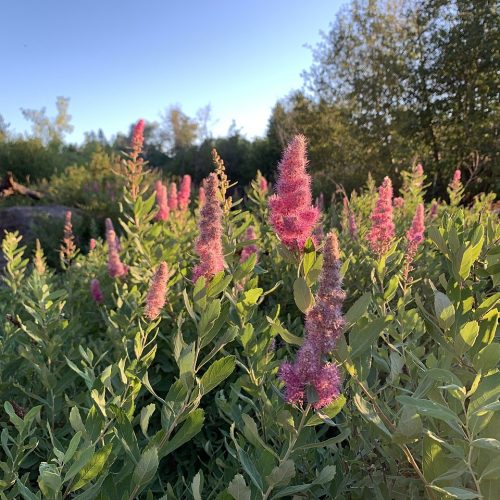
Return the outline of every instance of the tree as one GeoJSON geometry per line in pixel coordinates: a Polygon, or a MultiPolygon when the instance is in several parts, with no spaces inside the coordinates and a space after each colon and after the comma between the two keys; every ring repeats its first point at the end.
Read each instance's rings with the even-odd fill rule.
{"type": "Polygon", "coordinates": [[[198,136],[199,126],[198,122],[184,114],[179,105],[173,105],[168,108],[162,117],[162,123],[160,127],[160,136],[165,150],[175,153],[188,148],[194,144],[198,136]]]}
{"type": "Polygon", "coordinates": [[[32,134],[33,138],[38,139],[45,145],[51,142],[58,143],[62,143],[66,133],[71,133],[74,128],[70,123],[71,117],[68,111],[70,98],[58,96],[56,100],[57,115],[52,118],[46,117],[46,108],[44,107],[39,110],[28,109],[20,108],[24,118],[32,123],[32,134]]]}

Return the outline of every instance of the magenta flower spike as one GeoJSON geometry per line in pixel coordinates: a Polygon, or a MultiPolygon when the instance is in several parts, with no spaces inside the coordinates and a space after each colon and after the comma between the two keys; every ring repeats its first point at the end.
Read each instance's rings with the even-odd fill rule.
{"type": "Polygon", "coordinates": [[[187,209],[189,205],[190,201],[191,191],[191,175],[184,175],[181,182],[178,197],[178,208],[183,211],[187,209]]]}
{"type": "Polygon", "coordinates": [[[177,187],[176,183],[172,182],[171,182],[169,187],[168,194],[168,201],[169,209],[173,211],[177,210],[178,208],[178,200],[177,187]]]}
{"type": "Polygon", "coordinates": [[[128,271],[128,267],[121,262],[118,251],[116,233],[112,230],[108,230],[106,236],[107,241],[108,245],[108,272],[109,276],[113,278],[118,277],[122,277],[126,275],[128,271]]]}
{"type": "Polygon", "coordinates": [[[302,135],[296,135],[288,145],[278,166],[279,175],[276,187],[276,193],[269,198],[270,222],[283,244],[290,250],[301,252],[305,243],[312,233],[320,217],[320,211],[312,203],[311,186],[311,179],[306,170],[307,163],[306,152],[306,138],[302,135]]]}
{"type": "Polygon", "coordinates": [[[205,184],[206,200],[200,212],[198,224],[199,230],[199,236],[195,244],[195,249],[200,259],[199,264],[193,269],[193,281],[196,281],[200,276],[204,276],[207,280],[211,279],[214,275],[223,270],[225,266],[222,244],[222,211],[218,197],[219,183],[216,173],[211,173],[207,179],[205,184]]]}
{"type": "Polygon", "coordinates": [[[100,305],[104,302],[104,296],[101,289],[99,280],[97,279],[92,279],[91,282],[90,286],[90,290],[92,298],[96,303],[100,305]]]}
{"type": "MultiPolygon", "coordinates": [[[[245,262],[253,253],[258,254],[258,249],[255,244],[251,244],[246,246],[242,249],[240,258],[240,262],[245,262]]],[[[249,226],[246,231],[245,236],[245,240],[256,240],[257,238],[253,226],[249,226]]]]}
{"type": "Polygon", "coordinates": [[[160,221],[164,221],[168,219],[169,215],[169,209],[167,195],[167,191],[166,186],[162,185],[161,179],[155,182],[156,200],[158,207],[158,211],[155,217],[156,220],[160,221]]]}
{"type": "Polygon", "coordinates": [[[144,129],[145,123],[143,119],[140,119],[135,125],[133,130],[131,146],[133,151],[137,156],[142,150],[144,139],[144,129]]]}
{"type": "Polygon", "coordinates": [[[263,176],[261,176],[259,180],[259,190],[263,193],[267,193],[268,191],[268,183],[265,177],[263,176]]]}
{"type": "Polygon", "coordinates": [[[395,234],[395,227],[393,221],[393,209],[392,200],[393,192],[392,183],[389,177],[385,177],[383,182],[379,189],[379,193],[375,208],[372,213],[371,218],[372,226],[367,236],[367,239],[373,252],[379,257],[385,254],[389,249],[395,234]]]}
{"type": "Polygon", "coordinates": [[[148,292],[146,300],[145,314],[148,319],[153,320],[157,318],[166,301],[166,293],[169,276],[168,266],[167,266],[166,262],[161,262],[153,276],[148,292]]]}
{"type": "Polygon", "coordinates": [[[454,173],[453,178],[449,186],[454,191],[458,190],[461,186],[461,171],[458,169],[456,169],[454,173]]]}
{"type": "Polygon", "coordinates": [[[399,209],[404,207],[405,202],[404,198],[400,197],[395,197],[393,201],[393,203],[394,207],[399,209]]]}
{"type": "Polygon", "coordinates": [[[351,238],[356,239],[357,239],[358,235],[358,232],[357,225],[354,213],[351,211],[349,212],[348,223],[349,231],[351,238]]]}
{"type": "Polygon", "coordinates": [[[96,241],[94,238],[91,238],[89,243],[89,247],[90,251],[93,251],[96,247],[97,242],[96,241]]]}
{"type": "Polygon", "coordinates": [[[302,404],[307,398],[308,388],[315,391],[315,401],[310,401],[313,407],[317,409],[327,405],[340,394],[340,375],[336,366],[328,363],[323,364],[322,358],[333,349],[345,326],[345,321],[341,310],[345,295],[341,288],[340,266],[338,242],[335,233],[331,232],[326,236],[323,250],[324,262],[315,299],[315,306],[307,313],[305,326],[306,330],[306,340],[298,352],[294,363],[284,362],[280,369],[280,377],[285,383],[285,397],[288,402],[302,404]]]}
{"type": "Polygon", "coordinates": [[[407,282],[409,274],[412,269],[411,265],[416,255],[418,247],[424,240],[425,223],[424,222],[424,206],[421,202],[417,207],[410,229],[406,232],[407,242],[407,247],[404,258],[403,273],[403,280],[407,282]]]}
{"type": "Polygon", "coordinates": [[[430,215],[429,213],[431,220],[432,220],[436,218],[438,213],[438,203],[435,201],[433,201],[431,205],[430,211],[430,215]]]}

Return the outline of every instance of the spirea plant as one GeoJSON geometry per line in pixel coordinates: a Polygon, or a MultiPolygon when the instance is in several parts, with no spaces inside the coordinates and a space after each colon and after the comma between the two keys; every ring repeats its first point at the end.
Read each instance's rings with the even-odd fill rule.
{"type": "Polygon", "coordinates": [[[449,184],[449,200],[434,200],[426,205],[425,169],[420,163],[404,174],[401,192],[394,193],[391,179],[386,177],[378,188],[374,181],[331,204],[321,196],[313,203],[305,137],[296,135],[285,149],[274,186],[259,172],[241,201],[229,198],[231,183],[219,154],[213,152],[214,170],[200,186],[193,186],[189,175],[179,181],[158,177],[142,158],[144,123],[141,119],[133,131],[132,142],[115,173],[123,189],[115,210],[121,216],[106,219],[105,232],[80,250],[73,235],[71,211],[66,217],[60,249],[61,268],[50,269],[39,242],[31,256],[18,233],[6,233],[1,244],[4,260],[0,288],[0,499],[214,499],[218,500],[364,498],[496,499],[500,490],[500,347],[497,336],[500,296],[500,227],[489,196],[478,197],[472,206],[460,205],[464,191],[459,170],[449,184]]]}

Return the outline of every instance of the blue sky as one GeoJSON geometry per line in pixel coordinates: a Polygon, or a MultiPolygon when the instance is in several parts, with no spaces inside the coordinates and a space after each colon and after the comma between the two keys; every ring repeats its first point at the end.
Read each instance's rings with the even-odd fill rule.
{"type": "Polygon", "coordinates": [[[21,115],[20,107],[38,109],[45,106],[49,116],[54,116],[56,95],[70,97],[70,112],[75,129],[69,140],[80,142],[85,131],[102,128],[107,136],[126,130],[135,119],[159,120],[160,113],[171,104],[179,104],[187,115],[193,116],[200,107],[211,103],[215,135],[224,135],[233,120],[249,138],[264,133],[271,107],[291,90],[302,86],[301,72],[312,64],[312,52],[305,44],[315,45],[320,39],[320,30],[326,31],[344,0],[337,0],[255,0],[169,1],[165,0],[12,0],[0,2],[0,59],[3,63],[0,81],[0,113],[16,132],[22,132],[30,127],[21,115]]]}

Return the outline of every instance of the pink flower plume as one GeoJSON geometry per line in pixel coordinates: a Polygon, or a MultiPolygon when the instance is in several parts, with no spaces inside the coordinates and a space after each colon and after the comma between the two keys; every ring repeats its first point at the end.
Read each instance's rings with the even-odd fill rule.
{"type": "Polygon", "coordinates": [[[393,190],[391,181],[389,177],[385,177],[383,182],[379,189],[379,193],[375,208],[372,213],[371,218],[372,226],[367,236],[367,239],[373,252],[379,257],[385,254],[390,248],[395,232],[395,227],[393,221],[393,209],[392,202],[393,190]]]}
{"type": "Polygon", "coordinates": [[[279,175],[275,194],[269,198],[270,222],[283,244],[292,251],[302,251],[305,243],[312,233],[320,217],[320,212],[312,203],[311,186],[311,179],[306,170],[307,163],[306,152],[306,138],[302,135],[296,135],[287,147],[278,166],[279,175]]]}
{"type": "Polygon", "coordinates": [[[195,249],[200,259],[199,264],[193,269],[193,280],[196,281],[200,276],[204,276],[209,279],[219,272],[223,270],[225,266],[221,237],[222,237],[222,211],[218,197],[219,183],[216,173],[211,173],[205,183],[206,199],[205,203],[201,209],[198,223],[199,231],[199,236],[195,244],[195,249]]]}
{"type": "Polygon", "coordinates": [[[97,279],[92,279],[91,281],[90,288],[92,299],[98,304],[102,304],[104,301],[104,296],[101,289],[99,280],[97,279]]]}
{"type": "Polygon", "coordinates": [[[167,188],[162,184],[161,180],[157,180],[155,184],[156,198],[156,202],[158,206],[158,211],[155,217],[156,220],[163,221],[167,220],[169,216],[169,209],[167,195],[167,188]]]}
{"type": "MultiPolygon", "coordinates": [[[[243,248],[241,254],[240,258],[240,262],[245,262],[253,253],[258,254],[258,247],[254,244],[249,244],[243,248]]],[[[257,238],[253,226],[249,226],[246,231],[245,236],[245,240],[249,241],[250,240],[256,240],[257,238]]]]}
{"type": "Polygon", "coordinates": [[[145,314],[150,320],[154,320],[160,313],[166,301],[166,293],[169,276],[168,266],[167,266],[166,262],[161,262],[153,276],[148,292],[146,300],[145,314]]]}
{"type": "Polygon", "coordinates": [[[181,182],[178,197],[178,208],[183,211],[187,209],[189,205],[190,201],[191,191],[191,176],[187,175],[184,175],[181,182]]]}
{"type": "Polygon", "coordinates": [[[169,187],[168,196],[168,201],[169,209],[173,211],[174,211],[178,209],[178,201],[177,186],[175,182],[171,182],[169,187]]]}

